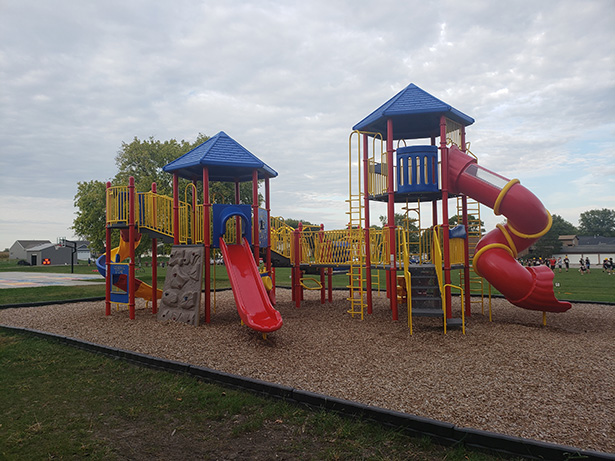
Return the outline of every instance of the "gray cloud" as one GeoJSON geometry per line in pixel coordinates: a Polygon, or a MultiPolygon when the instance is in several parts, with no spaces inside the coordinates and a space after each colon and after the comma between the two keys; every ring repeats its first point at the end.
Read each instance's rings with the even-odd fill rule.
{"type": "MultiPolygon", "coordinates": [[[[115,173],[114,158],[123,141],[152,136],[162,139],[194,139],[199,132],[212,135],[222,129],[281,173],[272,185],[274,214],[326,222],[328,228],[345,225],[348,136],[353,125],[411,82],[477,119],[468,131],[468,140],[484,165],[507,176],[516,176],[537,193],[551,210],[574,222],[584,206],[583,197],[571,191],[554,191],[554,186],[584,179],[597,197],[611,197],[615,180],[612,168],[615,103],[615,13],[610,0],[529,2],[381,1],[377,6],[364,2],[233,1],[216,3],[186,0],[170,3],[138,1],[79,2],[71,0],[44,2],[3,0],[0,4],[0,167],[5,174],[0,189],[3,217],[0,223],[1,247],[8,246],[19,236],[20,218],[8,196],[22,195],[35,216],[42,198],[63,201],[56,226],[23,224],[39,238],[55,238],[55,233],[66,235],[72,219],[69,212],[77,181],[111,178],[115,173]]],[[[599,198],[587,202],[587,207],[610,206],[599,198]]]]}

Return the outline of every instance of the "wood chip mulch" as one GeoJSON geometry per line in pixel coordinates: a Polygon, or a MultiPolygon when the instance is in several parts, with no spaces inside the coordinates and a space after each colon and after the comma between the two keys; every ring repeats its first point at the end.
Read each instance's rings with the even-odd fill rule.
{"type": "Polygon", "coordinates": [[[343,292],[335,292],[334,302],[321,305],[318,292],[306,292],[306,299],[298,310],[291,301],[289,289],[277,289],[278,306],[284,321],[283,327],[264,340],[261,334],[241,325],[231,291],[216,293],[216,310],[209,325],[197,327],[169,322],[158,322],[143,303],[137,303],[137,319],[130,322],[125,306],[108,317],[104,316],[104,302],[90,302],[39,307],[0,310],[0,324],[30,328],[263,380],[470,427],[591,450],[615,453],[615,305],[575,304],[567,313],[548,314],[546,327],[542,327],[542,313],[516,308],[503,299],[493,299],[493,322],[475,305],[464,336],[456,329],[443,334],[441,320],[425,318],[414,319],[414,335],[409,334],[406,311],[400,309],[400,321],[392,322],[387,300],[383,293],[375,297],[374,313],[362,321],[346,312],[350,308],[343,292]]]}

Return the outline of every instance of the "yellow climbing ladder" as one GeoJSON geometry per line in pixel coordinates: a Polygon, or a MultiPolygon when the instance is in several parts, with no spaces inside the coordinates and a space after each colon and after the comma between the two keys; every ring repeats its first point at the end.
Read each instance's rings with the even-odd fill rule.
{"type": "Polygon", "coordinates": [[[364,225],[364,200],[366,191],[363,191],[362,176],[363,153],[361,149],[362,133],[354,130],[349,137],[349,198],[347,202],[349,206],[349,217],[348,234],[346,243],[348,251],[349,267],[348,271],[349,281],[349,295],[347,299],[350,303],[349,313],[353,316],[358,315],[363,319],[366,303],[365,294],[365,248],[364,225]],[[356,138],[356,145],[352,142],[356,138]]]}

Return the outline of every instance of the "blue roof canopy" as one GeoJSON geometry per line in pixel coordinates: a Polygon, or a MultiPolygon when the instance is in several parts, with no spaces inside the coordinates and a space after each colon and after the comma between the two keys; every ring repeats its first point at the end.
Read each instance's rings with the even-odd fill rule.
{"type": "Polygon", "coordinates": [[[387,119],[391,118],[393,122],[393,139],[410,139],[436,137],[440,136],[440,117],[443,115],[465,127],[474,123],[474,119],[468,116],[426,92],[412,83],[354,126],[353,130],[365,131],[379,133],[386,139],[387,133],[387,119]]]}
{"type": "Polygon", "coordinates": [[[277,172],[271,168],[242,146],[222,131],[177,159],[164,166],[163,171],[177,174],[181,177],[191,180],[202,180],[202,173],[203,167],[209,167],[209,180],[214,181],[232,182],[236,181],[243,182],[252,180],[252,173],[256,168],[259,179],[277,177],[277,172]]]}

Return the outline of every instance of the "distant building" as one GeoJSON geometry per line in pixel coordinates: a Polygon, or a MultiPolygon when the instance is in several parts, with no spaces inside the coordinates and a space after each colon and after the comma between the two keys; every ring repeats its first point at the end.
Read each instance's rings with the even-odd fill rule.
{"type": "Polygon", "coordinates": [[[47,240],[18,240],[9,248],[9,258],[16,260],[24,260],[31,265],[67,265],[71,264],[71,257],[74,257],[73,264],[77,264],[81,255],[85,261],[92,257],[88,247],[89,243],[88,241],[77,242],[77,252],[73,254],[73,250],[70,246],[64,247],[59,247],[47,240]]]}
{"type": "Polygon", "coordinates": [[[27,260],[27,249],[35,247],[44,244],[51,244],[50,240],[18,240],[9,248],[9,259],[22,260],[27,260]]]}
{"type": "Polygon", "coordinates": [[[87,261],[94,258],[91,252],[89,247],[90,243],[89,241],[78,241],[76,242],[77,246],[77,259],[81,261],[87,261]]]}
{"type": "Polygon", "coordinates": [[[575,235],[560,235],[558,238],[559,241],[562,242],[562,249],[563,249],[576,246],[579,242],[578,237],[575,235]]]}
{"type": "Polygon", "coordinates": [[[611,258],[615,259],[615,237],[589,236],[560,236],[559,238],[562,243],[562,251],[554,256],[563,258],[567,255],[570,260],[572,266],[579,266],[579,258],[589,258],[591,266],[601,266],[605,258],[611,258]]]}
{"type": "Polygon", "coordinates": [[[46,243],[28,249],[27,252],[28,257],[25,259],[32,265],[71,265],[71,257],[74,257],[73,264],[78,264],[77,257],[77,253],[73,253],[73,249],[69,247],[59,247],[51,243],[46,243]]]}

